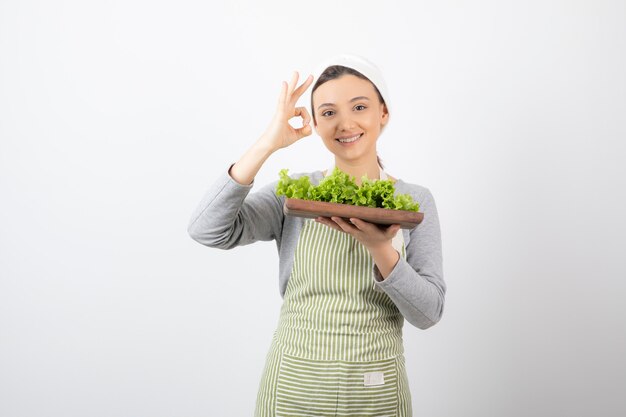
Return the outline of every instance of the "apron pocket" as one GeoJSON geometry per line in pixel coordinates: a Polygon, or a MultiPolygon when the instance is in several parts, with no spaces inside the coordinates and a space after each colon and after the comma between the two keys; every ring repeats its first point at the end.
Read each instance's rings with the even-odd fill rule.
{"type": "Polygon", "coordinates": [[[276,415],[331,415],[347,413],[356,413],[360,416],[395,416],[398,405],[398,375],[395,358],[368,362],[353,362],[314,360],[283,354],[277,378],[276,399],[276,415]]]}
{"type": "Polygon", "coordinates": [[[341,362],[340,364],[344,371],[344,375],[340,380],[337,410],[341,412],[358,412],[360,416],[374,416],[379,417],[396,416],[398,405],[398,371],[395,358],[367,362],[341,362]]]}
{"type": "Polygon", "coordinates": [[[301,358],[287,354],[283,355],[278,373],[276,393],[276,416],[285,415],[291,416],[306,413],[312,413],[324,415],[334,412],[337,401],[337,386],[340,371],[337,367],[336,363],[332,361],[312,360],[301,358]]]}

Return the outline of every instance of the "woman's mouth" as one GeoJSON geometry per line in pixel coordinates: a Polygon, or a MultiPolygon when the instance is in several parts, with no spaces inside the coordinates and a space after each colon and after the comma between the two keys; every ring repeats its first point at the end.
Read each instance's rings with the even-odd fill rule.
{"type": "Polygon", "coordinates": [[[346,145],[351,144],[355,142],[360,139],[363,134],[364,133],[362,133],[355,136],[347,138],[335,139],[340,143],[346,145]]]}

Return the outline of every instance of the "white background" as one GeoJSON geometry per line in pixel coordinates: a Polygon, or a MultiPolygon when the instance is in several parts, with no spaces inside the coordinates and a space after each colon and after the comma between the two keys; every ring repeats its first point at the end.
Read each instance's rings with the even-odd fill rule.
{"type": "MultiPolygon", "coordinates": [[[[1,417],[252,416],[260,376],[282,302],[278,290],[278,258],[274,242],[261,242],[227,251],[200,246],[186,234],[188,218],[210,184],[256,140],[271,120],[281,84],[297,69],[304,79],[319,61],[335,53],[359,53],[377,63],[387,79],[394,113],[378,147],[388,174],[428,187],[435,197],[441,221],[447,291],[443,320],[425,332],[405,323],[405,349],[415,416],[441,417],[526,416],[625,416],[626,350],[624,207],[626,200],[626,4],[622,1],[394,1],[232,2],[228,5],[204,1],[0,1],[0,7],[0,413],[1,417]]],[[[278,178],[280,168],[301,172],[329,167],[333,157],[314,134],[270,157],[257,176],[255,187],[278,178]]]]}

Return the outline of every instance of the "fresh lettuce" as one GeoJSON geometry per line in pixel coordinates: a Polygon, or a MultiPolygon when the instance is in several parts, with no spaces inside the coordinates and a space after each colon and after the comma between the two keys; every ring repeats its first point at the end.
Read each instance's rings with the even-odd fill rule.
{"type": "Polygon", "coordinates": [[[284,195],[288,198],[295,198],[307,200],[331,202],[362,206],[419,212],[419,203],[415,202],[409,194],[401,194],[394,196],[395,189],[391,180],[369,180],[366,175],[362,176],[362,186],[357,185],[353,177],[335,167],[334,171],[328,176],[323,178],[317,186],[312,185],[308,176],[302,176],[294,180],[287,175],[288,169],[281,169],[279,173],[279,179],[276,189],[276,195],[284,195]]]}

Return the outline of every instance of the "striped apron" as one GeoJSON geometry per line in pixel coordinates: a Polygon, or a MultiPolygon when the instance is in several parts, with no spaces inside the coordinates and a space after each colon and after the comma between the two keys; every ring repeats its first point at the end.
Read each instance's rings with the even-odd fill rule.
{"type": "MultiPolygon", "coordinates": [[[[375,287],[372,269],[374,261],[365,246],[349,234],[334,229],[308,218],[303,225],[296,248],[293,269],[285,292],[277,329],[274,333],[257,395],[255,417],[284,416],[383,416],[412,417],[411,396],[405,366],[402,332],[404,318],[386,293],[375,287]]],[[[402,240],[401,255],[406,260],[405,246],[402,240]]]]}

